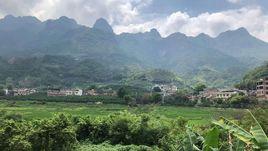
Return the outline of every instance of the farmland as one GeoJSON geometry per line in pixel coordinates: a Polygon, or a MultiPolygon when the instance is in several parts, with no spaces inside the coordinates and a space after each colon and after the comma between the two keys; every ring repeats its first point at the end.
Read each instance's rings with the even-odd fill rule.
{"type": "Polygon", "coordinates": [[[146,113],[150,115],[158,116],[162,116],[174,119],[178,117],[182,117],[189,120],[189,124],[200,125],[209,124],[211,120],[223,116],[230,118],[240,118],[244,114],[244,110],[240,109],[228,109],[206,108],[183,107],[175,106],[171,106],[149,105],[144,105],[136,107],[130,107],[125,105],[113,104],[103,104],[95,105],[97,104],[77,103],[51,102],[42,103],[34,101],[0,101],[0,111],[5,112],[9,114],[21,114],[25,120],[32,120],[39,119],[50,118],[54,115],[60,113],[65,113],[69,115],[76,116],[90,116],[94,117],[101,116],[106,116],[115,113],[124,111],[128,111],[131,113],[139,114],[146,113]]]}

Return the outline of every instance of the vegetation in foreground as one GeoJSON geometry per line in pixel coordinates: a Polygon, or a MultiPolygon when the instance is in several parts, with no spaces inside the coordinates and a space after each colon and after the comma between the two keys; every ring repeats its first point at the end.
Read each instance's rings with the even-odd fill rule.
{"type": "Polygon", "coordinates": [[[119,150],[179,150],[183,151],[196,150],[212,151],[217,150],[268,150],[268,139],[264,131],[261,126],[262,121],[257,121],[254,116],[247,120],[253,127],[248,130],[247,127],[242,128],[243,124],[239,123],[242,127],[238,126],[235,121],[231,121],[223,118],[206,126],[198,127],[191,127],[187,126],[187,120],[179,117],[175,119],[171,119],[163,117],[152,116],[147,114],[134,114],[127,112],[120,112],[103,117],[83,117],[71,116],[60,114],[52,118],[40,120],[28,121],[17,119],[13,116],[2,114],[0,125],[0,148],[5,151],[38,151],[42,150],[46,151],[55,150],[69,151],[70,150],[107,150],[111,145],[115,145],[110,149],[119,150]]]}
{"type": "Polygon", "coordinates": [[[126,110],[131,113],[138,114],[146,113],[152,116],[156,116],[160,115],[164,116],[168,118],[175,118],[179,116],[183,117],[188,120],[188,124],[195,125],[205,125],[209,123],[211,119],[216,118],[223,116],[230,118],[234,118],[240,120],[246,112],[241,109],[227,109],[207,108],[201,107],[197,108],[189,107],[169,106],[151,105],[141,105],[134,107],[130,107],[126,105],[114,104],[100,104],[78,103],[56,102],[49,102],[27,101],[0,101],[0,109],[7,114],[15,114],[21,116],[26,120],[34,120],[38,119],[51,118],[55,114],[63,113],[78,116],[87,116],[89,115],[93,117],[107,116],[107,115],[126,110]]]}

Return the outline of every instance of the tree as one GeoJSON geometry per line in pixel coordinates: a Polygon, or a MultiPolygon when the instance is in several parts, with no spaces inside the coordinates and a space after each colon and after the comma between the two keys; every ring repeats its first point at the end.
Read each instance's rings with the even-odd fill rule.
{"type": "Polygon", "coordinates": [[[203,92],[206,87],[206,85],[200,83],[198,84],[194,87],[194,94],[199,94],[202,90],[203,92]]]}
{"type": "Polygon", "coordinates": [[[124,98],[124,96],[128,94],[128,92],[126,88],[125,87],[121,87],[118,91],[117,94],[119,98],[124,98]]]}
{"type": "Polygon", "coordinates": [[[160,103],[162,100],[162,95],[157,93],[154,93],[152,97],[152,101],[155,103],[160,103]]]}
{"type": "Polygon", "coordinates": [[[8,85],[7,88],[9,90],[13,90],[13,86],[12,85],[8,85]]]}
{"type": "Polygon", "coordinates": [[[60,150],[69,151],[73,150],[76,143],[77,143],[76,136],[75,132],[73,128],[70,120],[66,115],[62,114],[61,114],[56,117],[50,120],[43,120],[38,122],[33,125],[35,128],[33,132],[30,137],[30,141],[32,145],[33,150],[44,150],[48,151],[53,150],[60,150]]]}
{"type": "Polygon", "coordinates": [[[233,107],[240,108],[249,107],[249,106],[254,104],[258,101],[254,98],[253,98],[246,96],[239,95],[236,95],[232,96],[229,100],[231,106],[233,107]]]}
{"type": "Polygon", "coordinates": [[[135,99],[129,95],[125,95],[124,98],[124,99],[127,105],[128,104],[133,103],[134,100],[135,102],[135,99]]]}
{"type": "Polygon", "coordinates": [[[5,90],[4,92],[3,86],[0,86],[0,96],[4,96],[5,94],[5,90]]]}
{"type": "Polygon", "coordinates": [[[98,87],[96,85],[92,85],[88,87],[87,90],[97,89],[96,88],[98,87]]]}
{"type": "Polygon", "coordinates": [[[153,91],[156,92],[161,92],[162,91],[160,87],[158,86],[157,86],[153,88],[153,91]]]}
{"type": "Polygon", "coordinates": [[[151,94],[149,93],[145,93],[140,97],[142,98],[138,99],[138,103],[143,104],[147,104],[151,102],[152,98],[151,94]]]}

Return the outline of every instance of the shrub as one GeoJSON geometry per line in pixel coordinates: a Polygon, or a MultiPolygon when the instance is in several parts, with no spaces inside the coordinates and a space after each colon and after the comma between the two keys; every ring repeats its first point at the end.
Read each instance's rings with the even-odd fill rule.
{"type": "Polygon", "coordinates": [[[12,120],[6,120],[2,122],[0,129],[0,148],[1,150],[10,151],[27,151],[31,150],[31,144],[29,141],[29,136],[31,133],[32,128],[30,124],[29,126],[29,123],[23,122],[19,122],[12,120]]]}
{"type": "Polygon", "coordinates": [[[30,141],[32,145],[33,150],[39,151],[40,150],[44,150],[48,151],[51,150],[55,150],[68,151],[73,150],[76,143],[76,135],[72,125],[68,117],[67,117],[63,114],[61,114],[50,120],[45,120],[34,122],[33,126],[34,130],[30,137],[30,141]]]}
{"type": "Polygon", "coordinates": [[[235,95],[231,97],[228,101],[230,102],[230,106],[232,107],[239,108],[247,108],[251,106],[256,104],[257,102],[258,101],[254,98],[246,96],[240,95],[235,95]]]}

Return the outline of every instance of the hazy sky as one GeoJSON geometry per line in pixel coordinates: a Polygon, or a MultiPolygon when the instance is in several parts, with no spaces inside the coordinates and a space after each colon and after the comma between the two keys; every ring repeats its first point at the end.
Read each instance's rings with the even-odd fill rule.
{"type": "Polygon", "coordinates": [[[78,23],[89,26],[93,25],[96,19],[102,17],[108,20],[116,33],[127,32],[141,32],[150,30],[152,28],[157,28],[163,37],[175,32],[181,32],[191,36],[197,35],[203,32],[212,36],[216,36],[221,32],[231,29],[232,30],[240,27],[244,27],[248,29],[250,33],[259,38],[268,41],[268,0],[0,0],[0,19],[9,13],[15,16],[24,16],[31,15],[43,20],[59,18],[61,16],[67,16],[75,19],[78,23]]]}

